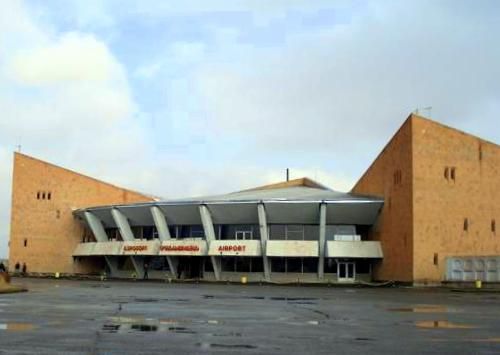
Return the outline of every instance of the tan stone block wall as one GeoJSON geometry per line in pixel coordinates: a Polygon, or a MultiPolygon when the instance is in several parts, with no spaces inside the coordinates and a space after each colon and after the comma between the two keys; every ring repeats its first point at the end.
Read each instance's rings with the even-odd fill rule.
{"type": "Polygon", "coordinates": [[[99,263],[88,263],[83,260],[74,262],[72,254],[77,244],[82,241],[83,227],[73,216],[73,209],[102,205],[151,201],[151,197],[115,186],[77,173],[19,153],[15,153],[13,177],[11,219],[9,267],[12,271],[18,261],[21,265],[26,262],[27,272],[42,273],[51,273],[55,272],[70,273],[86,273],[95,271],[99,263]],[[45,199],[37,199],[38,192],[47,194],[45,199]],[[46,198],[50,191],[51,199],[46,198]],[[26,239],[27,247],[23,246],[26,239]]]}
{"type": "Polygon", "coordinates": [[[416,282],[437,281],[444,280],[446,269],[446,256],[500,255],[500,232],[498,228],[500,221],[500,146],[485,141],[470,135],[428,120],[416,117],[413,122],[414,210],[414,278],[416,282]],[[491,220],[496,219],[497,233],[491,231],[491,220]],[[451,180],[451,167],[455,167],[455,180],[451,180]],[[468,218],[468,231],[464,231],[464,221],[468,218]],[[445,167],[448,167],[448,179],[445,178],[445,167]],[[434,254],[437,254],[437,265],[434,264],[434,254]]]}
{"type": "Polygon", "coordinates": [[[411,119],[408,119],[399,130],[353,188],[351,192],[374,195],[384,197],[385,202],[377,223],[371,230],[369,234],[369,239],[381,241],[384,257],[382,262],[376,264],[374,268],[374,279],[381,280],[411,281],[413,277],[412,208],[412,151],[411,138],[412,130],[411,119]]]}

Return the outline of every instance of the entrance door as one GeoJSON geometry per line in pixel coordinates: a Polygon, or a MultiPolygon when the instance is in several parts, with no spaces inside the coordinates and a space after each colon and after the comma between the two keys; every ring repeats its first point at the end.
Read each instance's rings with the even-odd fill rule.
{"type": "Polygon", "coordinates": [[[354,282],[355,280],[355,263],[353,262],[338,262],[338,281],[341,282],[354,282]]]}

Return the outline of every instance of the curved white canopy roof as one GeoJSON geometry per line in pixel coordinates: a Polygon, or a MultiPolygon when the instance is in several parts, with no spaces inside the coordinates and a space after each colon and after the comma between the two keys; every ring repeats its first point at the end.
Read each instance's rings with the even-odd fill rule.
{"type": "Polygon", "coordinates": [[[201,220],[198,205],[206,205],[210,210],[214,224],[258,224],[257,204],[263,203],[266,208],[268,223],[278,223],[317,224],[319,220],[319,203],[327,203],[327,224],[347,224],[370,225],[374,223],[383,204],[383,199],[377,197],[338,192],[327,188],[307,178],[303,178],[283,183],[265,186],[259,188],[220,195],[129,204],[93,207],[76,210],[74,214],[81,217],[84,211],[92,212],[103,221],[106,227],[116,227],[111,214],[111,209],[117,208],[127,216],[131,225],[153,225],[154,223],[150,210],[151,206],[158,206],[164,213],[168,223],[174,225],[201,224],[201,220]]]}

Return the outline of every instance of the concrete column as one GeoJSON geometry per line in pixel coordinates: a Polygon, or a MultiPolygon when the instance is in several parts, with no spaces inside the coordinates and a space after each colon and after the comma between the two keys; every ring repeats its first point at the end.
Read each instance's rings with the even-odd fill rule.
{"type": "Polygon", "coordinates": [[[110,270],[110,274],[109,276],[113,277],[118,275],[118,262],[116,257],[108,256],[104,256],[106,262],[110,270]]]}
{"type": "MultiPolygon", "coordinates": [[[[158,232],[160,241],[167,241],[171,239],[171,237],[167,222],[165,216],[159,207],[154,206],[150,209],[153,217],[156,228],[158,232]]],[[[177,278],[177,266],[178,262],[177,258],[171,256],[167,256],[167,261],[173,278],[177,278]]]]}
{"type": "Polygon", "coordinates": [[[101,220],[92,213],[85,210],[84,214],[86,221],[92,232],[97,242],[107,242],[108,238],[104,228],[102,224],[101,220]]]}
{"type": "MultiPolygon", "coordinates": [[[[210,243],[215,240],[216,240],[214,228],[210,212],[206,205],[199,205],[200,214],[205,234],[205,237],[208,243],[208,247],[210,248],[210,243]]],[[[210,256],[213,267],[216,280],[220,280],[221,268],[221,262],[220,257],[214,256],[210,256]]]]}
{"type": "Polygon", "coordinates": [[[117,226],[124,241],[134,241],[135,239],[127,218],[121,211],[116,208],[114,208],[110,210],[115,223],[117,226]]]}
{"type": "MultiPolygon", "coordinates": [[[[115,223],[117,226],[124,241],[135,241],[135,239],[127,218],[121,211],[116,208],[111,209],[111,213],[115,223]]],[[[136,256],[130,256],[135,270],[137,274],[137,278],[141,278],[144,274],[144,267],[142,257],[136,256]]]]}
{"type": "Polygon", "coordinates": [[[324,276],[324,265],[326,241],[326,217],[327,203],[321,203],[319,207],[320,207],[319,220],[319,248],[318,271],[318,278],[323,280],[324,276]]]}
{"type": "Polygon", "coordinates": [[[271,282],[271,273],[269,260],[266,254],[267,242],[269,235],[269,231],[267,221],[267,217],[264,204],[259,202],[258,206],[258,214],[260,230],[261,242],[261,248],[263,261],[264,277],[267,282],[271,282]]]}
{"type": "MultiPolygon", "coordinates": [[[[108,242],[108,237],[100,219],[92,213],[88,211],[84,212],[85,219],[93,234],[97,242],[108,242]]],[[[117,276],[117,258],[112,256],[104,256],[106,262],[110,270],[110,277],[117,276]]]]}

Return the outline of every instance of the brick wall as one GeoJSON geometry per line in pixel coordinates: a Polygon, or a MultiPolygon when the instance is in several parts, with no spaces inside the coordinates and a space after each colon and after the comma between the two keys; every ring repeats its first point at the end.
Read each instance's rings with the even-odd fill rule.
{"type": "Polygon", "coordinates": [[[384,255],[383,261],[376,264],[374,268],[374,279],[381,280],[411,281],[413,277],[412,206],[412,147],[411,143],[412,121],[410,117],[403,125],[356,184],[352,191],[357,193],[374,195],[384,197],[384,205],[377,223],[370,230],[368,238],[381,241],[384,255]]]}
{"type": "Polygon", "coordinates": [[[416,282],[439,281],[444,279],[446,267],[445,260],[447,256],[477,256],[500,255],[500,231],[492,232],[492,219],[498,227],[500,220],[500,146],[485,141],[473,136],[423,118],[415,117],[413,121],[414,203],[414,278],[416,282]]]}
{"type": "Polygon", "coordinates": [[[14,153],[14,163],[12,196],[9,267],[13,271],[16,263],[26,263],[28,272],[41,273],[51,273],[55,272],[70,273],[86,273],[96,271],[96,263],[80,261],[75,263],[71,254],[82,238],[82,225],[72,216],[73,209],[92,206],[151,201],[151,197],[106,183],[19,153],[14,153]]]}

